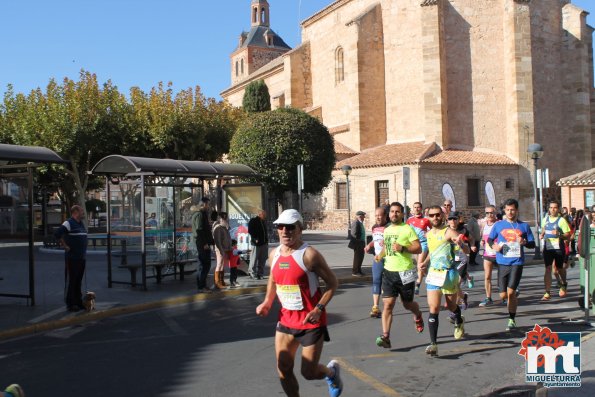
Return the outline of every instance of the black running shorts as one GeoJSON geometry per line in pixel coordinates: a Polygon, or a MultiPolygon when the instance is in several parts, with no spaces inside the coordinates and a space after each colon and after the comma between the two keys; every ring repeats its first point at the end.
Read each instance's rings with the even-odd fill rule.
{"type": "Polygon", "coordinates": [[[398,271],[395,272],[384,269],[382,275],[382,290],[384,298],[396,298],[400,295],[403,303],[412,302],[414,297],[415,287],[415,280],[407,284],[403,285],[400,275],[398,271]]]}
{"type": "Polygon", "coordinates": [[[276,331],[279,332],[292,335],[300,344],[304,347],[310,346],[316,344],[321,337],[323,337],[325,342],[330,341],[330,337],[326,326],[323,326],[311,329],[300,329],[290,328],[285,326],[278,322],[277,324],[276,331]]]}
{"type": "Polygon", "coordinates": [[[509,288],[515,290],[517,289],[521,279],[523,270],[523,265],[504,265],[498,264],[498,285],[500,292],[506,292],[506,289],[509,288]]]}
{"type": "Polygon", "coordinates": [[[563,250],[544,250],[543,254],[544,258],[545,266],[548,267],[552,266],[554,262],[557,269],[562,269],[565,261],[565,254],[563,250]]]}

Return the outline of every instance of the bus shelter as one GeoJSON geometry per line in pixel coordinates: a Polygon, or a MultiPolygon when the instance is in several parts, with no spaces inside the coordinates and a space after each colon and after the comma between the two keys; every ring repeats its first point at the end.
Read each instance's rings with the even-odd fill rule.
{"type": "MultiPolygon", "coordinates": [[[[192,213],[197,210],[198,204],[205,193],[203,189],[206,182],[259,176],[256,172],[246,165],[167,159],[162,159],[116,155],[110,155],[100,160],[91,170],[90,174],[105,176],[107,212],[106,217],[107,273],[109,289],[114,284],[128,284],[135,287],[137,272],[140,271],[142,289],[147,290],[147,278],[156,278],[158,284],[164,276],[172,274],[183,279],[186,266],[197,261],[197,251],[192,236],[191,221],[192,213]],[[122,274],[130,275],[129,280],[123,280],[122,274]],[[115,272],[114,269],[124,269],[130,272],[115,272]]],[[[213,200],[219,201],[219,189],[218,194],[213,200]]]]}
{"type": "MultiPolygon", "coordinates": [[[[35,232],[41,221],[40,216],[40,211],[34,211],[34,173],[35,169],[45,164],[60,164],[69,163],[52,150],[43,147],[0,144],[0,240],[9,243],[12,248],[16,250],[23,246],[21,242],[26,242],[28,262],[28,293],[0,293],[0,296],[7,297],[26,298],[33,307],[35,303],[35,267],[34,250],[35,232]]],[[[10,278],[9,288],[18,288],[27,283],[22,283],[19,276],[23,274],[20,268],[22,255],[18,251],[16,254],[4,259],[1,270],[10,278]]]]}

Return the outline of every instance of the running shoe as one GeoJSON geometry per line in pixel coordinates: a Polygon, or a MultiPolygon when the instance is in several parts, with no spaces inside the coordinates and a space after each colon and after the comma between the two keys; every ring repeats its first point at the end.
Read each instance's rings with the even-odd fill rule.
{"type": "Polygon", "coordinates": [[[415,318],[414,320],[415,322],[415,326],[418,333],[422,333],[424,330],[424,323],[423,318],[420,314],[419,318],[415,318]]]}
{"type": "Polygon", "coordinates": [[[438,348],[436,343],[432,343],[426,347],[425,352],[427,354],[431,356],[437,356],[438,354],[438,348]]]}
{"type": "Polygon", "coordinates": [[[465,331],[464,328],[464,324],[465,320],[464,316],[460,316],[462,320],[460,324],[455,324],[454,333],[454,338],[457,340],[461,339],[464,335],[465,331]]]}
{"type": "Polygon", "coordinates": [[[329,397],[337,397],[341,395],[343,388],[343,384],[342,380],[340,376],[340,367],[339,363],[335,360],[331,360],[326,367],[333,370],[335,376],[331,377],[326,377],[325,379],[328,385],[329,393],[329,397]]]}
{"type": "Polygon", "coordinates": [[[567,294],[567,283],[562,285],[561,284],[559,291],[559,296],[562,298],[566,296],[567,294]]]}
{"type": "Polygon", "coordinates": [[[451,324],[455,324],[456,318],[456,314],[452,312],[448,312],[450,313],[448,314],[449,320],[451,324]]]}
{"type": "Polygon", "coordinates": [[[381,318],[382,313],[381,312],[378,307],[374,305],[370,313],[370,317],[375,318],[381,318]]]}
{"type": "Polygon", "coordinates": [[[461,310],[467,310],[468,306],[468,294],[467,292],[463,292],[463,297],[461,306],[461,310]]]}
{"type": "Polygon", "coordinates": [[[545,293],[541,299],[543,301],[547,301],[551,300],[551,296],[549,292],[545,292],[545,293]]]}
{"type": "Polygon", "coordinates": [[[483,299],[483,301],[479,303],[479,307],[483,307],[492,305],[493,304],[493,300],[491,298],[487,297],[483,299]]]}
{"type": "Polygon", "coordinates": [[[380,335],[382,336],[377,337],[376,341],[376,345],[379,347],[384,347],[382,348],[390,349],[391,347],[391,343],[389,337],[387,337],[380,335]]]}
{"type": "Polygon", "coordinates": [[[508,321],[506,329],[506,331],[512,331],[516,329],[517,327],[516,323],[514,319],[509,318],[508,321]]]}
{"type": "Polygon", "coordinates": [[[471,289],[474,287],[474,277],[471,275],[469,275],[468,278],[468,288],[471,289]]]}

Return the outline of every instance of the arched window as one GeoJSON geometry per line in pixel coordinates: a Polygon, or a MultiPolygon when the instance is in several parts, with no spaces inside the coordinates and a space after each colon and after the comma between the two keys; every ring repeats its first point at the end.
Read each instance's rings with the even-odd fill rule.
{"type": "Polygon", "coordinates": [[[238,65],[238,61],[236,59],[235,68],[235,72],[237,78],[239,71],[238,65]]]}
{"type": "Polygon", "coordinates": [[[261,8],[261,17],[260,22],[261,24],[265,24],[266,22],[266,17],[265,8],[261,8]]]}
{"type": "Polygon", "coordinates": [[[256,7],[254,7],[253,10],[253,15],[252,20],[253,24],[256,23],[257,23],[258,12],[258,8],[256,7]]]}
{"type": "Polygon", "coordinates": [[[338,47],[336,50],[335,55],[335,79],[336,83],[340,83],[344,81],[344,53],[342,47],[338,47]]]}
{"type": "Polygon", "coordinates": [[[241,73],[243,76],[244,72],[244,62],[243,57],[240,62],[241,68],[241,73]]]}

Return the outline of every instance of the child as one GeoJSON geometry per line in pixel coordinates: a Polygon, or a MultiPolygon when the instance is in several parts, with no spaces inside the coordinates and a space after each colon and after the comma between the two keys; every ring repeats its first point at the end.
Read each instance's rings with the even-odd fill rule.
{"type": "Polygon", "coordinates": [[[233,288],[240,285],[237,281],[237,270],[239,263],[240,258],[239,254],[240,252],[237,248],[237,240],[232,239],[232,251],[229,251],[229,264],[230,270],[229,274],[230,286],[233,288]]]}

